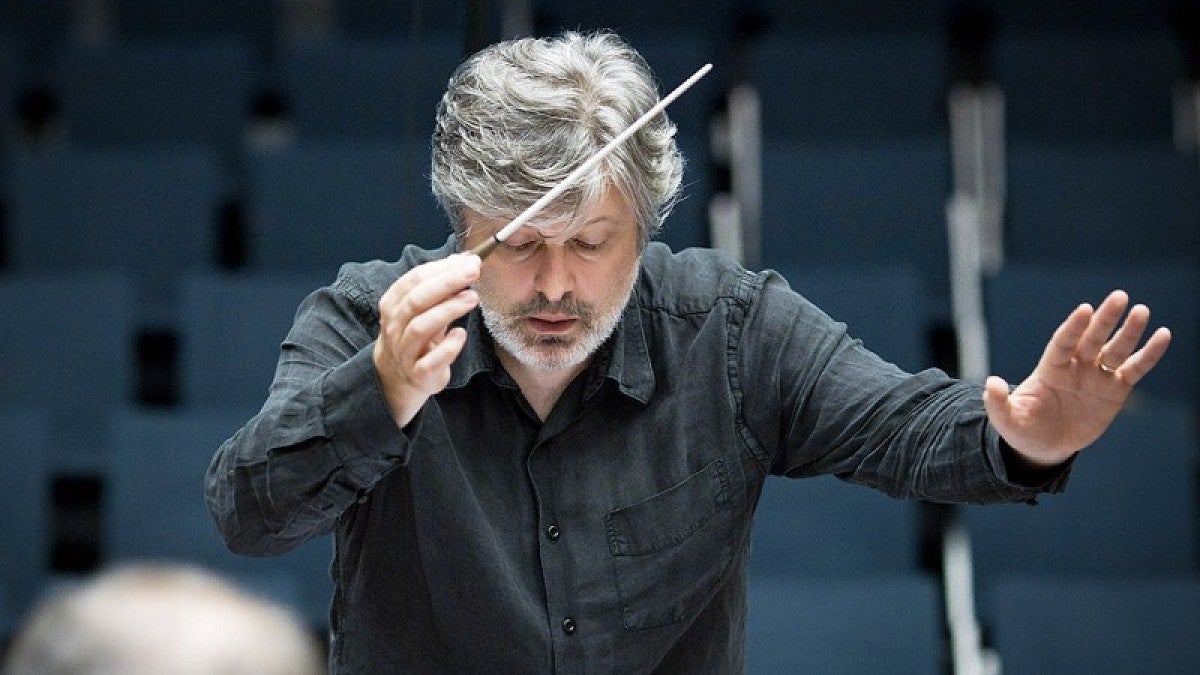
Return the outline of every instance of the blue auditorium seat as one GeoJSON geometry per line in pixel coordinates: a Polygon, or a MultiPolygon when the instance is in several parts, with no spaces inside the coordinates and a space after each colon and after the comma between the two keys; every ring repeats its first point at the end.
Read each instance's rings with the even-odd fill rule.
{"type": "Polygon", "coordinates": [[[289,104],[296,130],[301,139],[394,139],[405,136],[418,138],[427,144],[434,129],[435,111],[453,71],[464,56],[462,38],[456,33],[429,32],[418,35],[415,42],[404,38],[369,40],[334,39],[292,45],[283,52],[279,69],[280,88],[289,104]]]}
{"type": "Polygon", "coordinates": [[[62,98],[64,120],[73,142],[92,145],[196,142],[205,143],[226,153],[237,149],[249,113],[252,95],[259,73],[250,46],[240,41],[215,39],[200,41],[166,41],[93,47],[78,46],[66,50],[55,68],[55,83],[62,98]]]}
{"type": "Polygon", "coordinates": [[[0,276],[0,363],[4,363],[0,386],[0,405],[31,404],[48,407],[52,416],[51,463],[56,470],[92,469],[103,460],[105,418],[110,411],[132,400],[134,385],[134,299],[131,282],[119,274],[62,273],[51,275],[0,276]]]}
{"type": "Polygon", "coordinates": [[[223,178],[214,153],[196,147],[159,147],[152,150],[123,148],[56,151],[16,156],[10,169],[11,221],[10,261],[15,270],[52,273],[73,270],[121,270],[137,276],[140,321],[163,324],[171,320],[175,277],[182,270],[206,267],[214,257],[214,231],[223,178]]]}
{"type": "Polygon", "coordinates": [[[763,12],[770,28],[784,34],[844,34],[875,35],[903,30],[928,32],[933,40],[944,30],[944,21],[955,0],[856,0],[852,2],[826,3],[796,2],[792,0],[756,0],[754,6],[763,12]]]}
{"type": "Polygon", "coordinates": [[[0,0],[0,30],[19,36],[25,41],[31,57],[39,61],[54,53],[72,37],[74,1],[70,0],[0,0]]]}
{"type": "Polygon", "coordinates": [[[7,403],[0,406],[0,460],[6,468],[0,474],[0,513],[4,513],[3,544],[0,548],[0,640],[11,633],[38,595],[50,572],[51,522],[50,470],[51,464],[51,417],[48,409],[42,407],[7,403]]]}
{"type": "Polygon", "coordinates": [[[650,3],[639,0],[612,0],[601,3],[588,0],[535,0],[533,3],[540,35],[548,35],[563,30],[590,31],[603,29],[612,30],[622,35],[636,31],[707,33],[717,33],[725,29],[731,17],[725,2],[697,2],[686,0],[660,0],[650,3]]]}
{"type": "Polygon", "coordinates": [[[267,46],[271,40],[274,28],[281,20],[280,4],[274,0],[241,0],[222,2],[207,0],[173,0],[169,3],[146,2],[142,0],[111,0],[115,31],[123,41],[208,39],[234,36],[249,43],[267,46]]]}
{"type": "Polygon", "coordinates": [[[938,32],[896,32],[877,34],[832,33],[812,34],[769,33],[753,48],[753,79],[761,93],[764,143],[769,146],[772,139],[883,139],[916,137],[936,137],[944,134],[946,71],[944,39],[938,32]]]}
{"type": "Polygon", "coordinates": [[[1141,29],[1150,26],[1161,28],[1170,20],[1170,13],[1178,7],[1176,0],[1146,0],[1136,3],[1131,3],[1124,0],[1059,0],[1054,3],[1047,3],[1042,0],[1007,0],[1001,3],[990,3],[988,8],[997,20],[1014,28],[1027,29],[1035,28],[1045,30],[1070,26],[1088,30],[1141,29]]]}
{"type": "Polygon", "coordinates": [[[332,0],[335,22],[343,35],[368,37],[397,36],[404,37],[412,34],[433,31],[462,31],[465,20],[465,5],[461,3],[441,3],[430,0],[332,0]]]}
{"type": "Polygon", "coordinates": [[[206,470],[216,449],[247,420],[240,413],[200,412],[143,412],[128,410],[115,414],[110,425],[112,456],[107,468],[104,508],[103,547],[109,563],[142,560],[170,560],[197,564],[229,576],[294,607],[316,626],[327,625],[327,611],[332,585],[327,571],[333,554],[330,537],[319,537],[278,558],[253,558],[234,555],[226,549],[206,507],[203,487],[206,470]]]}
{"type": "MultiPolygon", "coordinates": [[[[24,84],[25,73],[23,60],[23,45],[15,36],[0,27],[0,111],[7,126],[12,124],[11,120],[15,119],[15,97],[20,86],[24,84]]],[[[8,139],[0,139],[0,144],[6,143],[8,139]]]]}
{"type": "Polygon", "coordinates": [[[1040,496],[1038,504],[972,506],[965,508],[965,519],[973,540],[975,565],[982,588],[1000,576],[1045,574],[1137,578],[1195,573],[1197,569],[1200,526],[1196,505],[1196,479],[1200,458],[1200,438],[1192,405],[1146,398],[1135,402],[1118,416],[1104,437],[1077,456],[1065,494],[1040,496]]]}
{"type": "Polygon", "coordinates": [[[864,142],[767,142],[763,150],[763,197],[761,227],[762,266],[784,270],[840,266],[851,270],[881,266],[909,266],[921,271],[923,292],[930,306],[913,310],[933,319],[949,315],[947,244],[945,214],[949,168],[948,149],[944,140],[909,140],[864,142]]]}
{"type": "Polygon", "coordinates": [[[1052,333],[1074,308],[1084,301],[1096,305],[1113,289],[1121,288],[1129,293],[1133,302],[1146,304],[1150,308],[1152,326],[1168,326],[1173,332],[1172,346],[1158,367],[1139,383],[1137,392],[1159,398],[1193,401],[1200,400],[1200,365],[1196,347],[1200,339],[1200,273],[1192,264],[1129,264],[1118,258],[1103,264],[1010,264],[985,284],[985,301],[990,340],[992,371],[1014,384],[1024,378],[1035,365],[1052,333]]]}
{"type": "Polygon", "coordinates": [[[804,578],[751,580],[748,590],[748,612],[746,630],[746,672],[751,675],[775,675],[781,673],[820,673],[824,675],[935,675],[942,672],[942,630],[938,589],[934,580],[916,574],[842,579],[804,578]]]}
{"type": "Polygon", "coordinates": [[[1180,41],[1163,22],[1161,26],[1132,27],[1125,21],[1106,28],[1089,29],[1050,28],[1001,30],[998,34],[993,55],[995,78],[1004,91],[1008,137],[1015,141],[1038,140],[1043,141],[1110,142],[1116,140],[1157,140],[1168,144],[1172,136],[1172,93],[1177,81],[1186,75],[1180,41]]]}
{"type": "Polygon", "coordinates": [[[256,153],[249,158],[250,238],[250,268],[257,270],[312,271],[332,279],[341,263],[379,258],[396,260],[405,244],[414,243],[429,247],[441,245],[449,234],[448,220],[438,210],[428,184],[429,154],[428,139],[395,142],[363,141],[300,145],[275,152],[256,153]]]}
{"type": "Polygon", "coordinates": [[[790,266],[777,268],[794,289],[836,320],[847,324],[847,332],[884,359],[910,372],[915,372],[932,366],[928,348],[928,326],[918,309],[927,303],[923,281],[918,271],[912,266],[836,266],[793,262],[790,266]]]}
{"type": "Polygon", "coordinates": [[[280,346],[291,327],[296,309],[308,294],[332,282],[333,278],[314,275],[231,275],[212,273],[193,273],[185,279],[182,287],[180,351],[182,403],[190,408],[223,408],[242,411],[247,418],[256,412],[265,400],[280,353],[280,346]]]}
{"type": "Polygon", "coordinates": [[[918,537],[918,515],[916,503],[893,499],[877,491],[845,483],[830,476],[795,480],[768,478],[757,510],[751,544],[750,579],[777,578],[803,578],[815,576],[855,576],[909,572],[917,569],[918,537]]]}
{"type": "Polygon", "coordinates": [[[992,631],[1005,675],[1056,675],[1076,672],[1091,675],[1127,675],[1133,673],[1152,673],[1156,675],[1193,675],[1200,671],[1200,583],[1193,575],[1167,578],[1083,579],[1042,575],[1003,579],[987,591],[994,611],[992,631]]]}
{"type": "Polygon", "coordinates": [[[1118,262],[1194,261],[1200,257],[1200,175],[1195,157],[1181,154],[1165,143],[1121,143],[1076,145],[1023,143],[1011,146],[1008,164],[1008,215],[1005,234],[1007,255],[1015,262],[1092,263],[1106,266],[1118,262]]]}
{"type": "MultiPolygon", "coordinates": [[[[646,60],[656,78],[660,95],[666,95],[706,63],[721,65],[723,55],[715,53],[715,43],[700,33],[677,30],[649,31],[641,27],[620,33],[646,60]]],[[[699,139],[709,138],[709,114],[715,107],[715,98],[720,95],[720,78],[711,72],[670,105],[666,112],[668,116],[677,126],[679,135],[699,139]]]]}

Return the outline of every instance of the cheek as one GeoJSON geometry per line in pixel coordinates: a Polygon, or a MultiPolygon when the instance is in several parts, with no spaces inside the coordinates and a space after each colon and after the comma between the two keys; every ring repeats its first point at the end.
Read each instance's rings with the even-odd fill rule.
{"type": "Polygon", "coordinates": [[[626,300],[632,279],[636,274],[636,265],[625,259],[607,266],[603,273],[595,275],[587,284],[586,297],[581,293],[581,298],[594,304],[601,303],[607,305],[622,303],[626,300]]]}
{"type": "Polygon", "coordinates": [[[521,277],[510,270],[499,269],[495,266],[485,264],[474,287],[479,294],[481,303],[491,308],[502,309],[521,301],[529,292],[525,287],[525,282],[521,277]]]}

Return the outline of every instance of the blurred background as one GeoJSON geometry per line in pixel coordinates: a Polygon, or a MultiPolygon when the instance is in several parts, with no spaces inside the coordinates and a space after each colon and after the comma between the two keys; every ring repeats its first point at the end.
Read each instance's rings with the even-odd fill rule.
{"type": "Polygon", "coordinates": [[[236,558],[223,550],[203,504],[202,475],[212,454],[264,401],[280,342],[302,297],[333,279],[342,261],[396,258],[406,242],[436,247],[449,233],[428,189],[428,146],[436,103],[455,64],[481,46],[506,37],[609,28],[643,52],[666,91],[709,60],[716,70],[670,109],[687,162],[684,198],[660,235],[671,246],[725,248],[753,268],[774,268],[882,356],[910,370],[934,366],[976,381],[991,372],[1019,381],[1058,321],[1076,304],[1124,287],[1175,332],[1174,346],[1103,440],[1077,464],[1068,494],[1043,498],[1039,506],[959,507],[899,502],[831,479],[768,483],[752,549],[747,661],[753,673],[1200,673],[1196,426],[1200,313],[1200,7],[1196,0],[848,0],[836,3],[778,0],[456,0],[0,0],[0,463],[0,635],[6,640],[36,598],[117,561],[154,558],[200,562],[297,608],[318,633],[327,629],[329,540],[277,559],[236,558]]]}

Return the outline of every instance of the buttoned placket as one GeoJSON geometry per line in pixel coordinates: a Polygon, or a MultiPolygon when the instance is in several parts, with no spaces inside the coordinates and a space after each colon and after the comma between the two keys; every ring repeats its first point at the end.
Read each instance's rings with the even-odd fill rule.
{"type": "Polygon", "coordinates": [[[527,473],[532,487],[538,513],[539,535],[537,539],[543,579],[547,616],[553,649],[554,673],[568,673],[583,672],[582,653],[579,643],[580,621],[574,610],[571,583],[566,570],[565,538],[570,536],[568,523],[561,522],[556,513],[555,478],[549,462],[545,461],[546,454],[568,451],[558,444],[559,435],[581,412],[579,403],[581,382],[576,381],[568,388],[543,425],[526,460],[527,473]]]}
{"type": "Polygon", "coordinates": [[[579,651],[574,645],[579,624],[573,612],[570,584],[566,574],[562,537],[564,533],[555,516],[552,477],[547,475],[546,464],[538,459],[544,453],[557,451],[552,439],[543,440],[539,438],[527,460],[527,470],[532,485],[539,517],[538,525],[541,530],[537,539],[541,565],[547,616],[553,650],[554,673],[575,672],[576,668],[571,664],[579,664],[579,651]]]}

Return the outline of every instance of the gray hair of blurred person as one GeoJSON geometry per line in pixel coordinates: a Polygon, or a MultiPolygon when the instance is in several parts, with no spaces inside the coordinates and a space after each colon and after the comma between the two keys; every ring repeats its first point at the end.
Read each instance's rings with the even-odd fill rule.
{"type": "MultiPolygon", "coordinates": [[[[471,56],[456,70],[438,107],[432,146],[432,189],[461,243],[467,234],[464,212],[468,210],[488,219],[510,219],[518,215],[660,100],[654,77],[642,56],[617,35],[607,32],[584,34],[567,32],[552,38],[527,38],[494,44],[471,56]]],[[[608,156],[591,175],[584,176],[534,221],[572,217],[578,210],[600,201],[609,185],[618,189],[637,215],[643,245],[659,230],[678,197],[684,162],[675,140],[676,128],[665,115],[659,115],[608,156]]]]}
{"type": "Polygon", "coordinates": [[[13,642],[3,675],[317,675],[326,672],[314,639],[288,609],[249,594],[211,574],[191,567],[136,565],[112,570],[78,587],[60,591],[43,602],[28,619],[13,642]]]}

